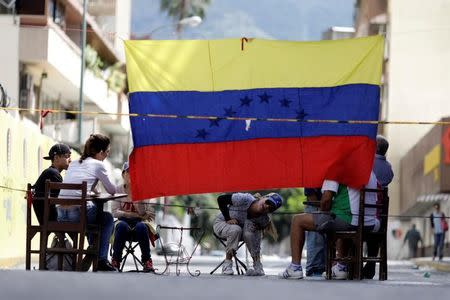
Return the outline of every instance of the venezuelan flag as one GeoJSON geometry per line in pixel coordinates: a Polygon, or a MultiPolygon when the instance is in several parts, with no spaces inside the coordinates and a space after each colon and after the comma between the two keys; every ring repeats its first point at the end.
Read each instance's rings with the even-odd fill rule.
{"type": "Polygon", "coordinates": [[[383,52],[383,37],[375,37],[333,41],[301,42],[251,39],[241,45],[241,39],[173,41],[125,41],[128,80],[130,113],[139,114],[130,118],[134,147],[130,160],[133,200],[139,200],[156,196],[292,187],[320,187],[324,179],[331,179],[355,187],[360,187],[368,181],[375,151],[377,124],[348,124],[347,120],[378,121],[380,84],[383,52]],[[339,120],[334,123],[314,122],[310,120],[339,120]],[[145,117],[146,113],[166,117],[145,117]],[[204,119],[197,116],[212,116],[218,118],[204,119]]]}

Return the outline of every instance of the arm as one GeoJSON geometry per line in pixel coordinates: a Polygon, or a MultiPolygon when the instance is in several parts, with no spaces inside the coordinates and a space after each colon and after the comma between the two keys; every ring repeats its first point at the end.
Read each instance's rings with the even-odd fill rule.
{"type": "Polygon", "coordinates": [[[231,220],[229,213],[229,210],[228,206],[231,205],[232,205],[232,196],[231,194],[228,194],[224,195],[220,195],[217,199],[217,203],[218,201],[219,208],[224,217],[227,222],[231,220]]]}
{"type": "Polygon", "coordinates": [[[434,225],[433,214],[430,214],[429,218],[430,218],[431,225],[432,229],[434,229],[434,225]]]}
{"type": "Polygon", "coordinates": [[[320,202],[320,210],[323,211],[330,211],[331,209],[332,200],[334,195],[334,192],[327,190],[323,192],[320,202]]]}
{"type": "Polygon", "coordinates": [[[339,183],[335,181],[331,180],[324,180],[323,184],[322,185],[322,196],[320,202],[320,210],[326,212],[331,210],[332,206],[332,202],[333,198],[338,191],[339,187],[339,183]]]}
{"type": "Polygon", "coordinates": [[[142,217],[139,213],[127,210],[122,207],[127,207],[128,204],[130,207],[134,204],[130,203],[126,203],[131,201],[127,200],[124,200],[126,201],[112,201],[111,208],[113,217],[118,218],[124,217],[127,218],[142,218],[142,217]]]}
{"type": "Polygon", "coordinates": [[[116,192],[116,187],[111,181],[108,176],[107,172],[102,162],[101,163],[97,169],[96,175],[99,180],[103,185],[106,190],[109,194],[114,195],[116,192]]]}

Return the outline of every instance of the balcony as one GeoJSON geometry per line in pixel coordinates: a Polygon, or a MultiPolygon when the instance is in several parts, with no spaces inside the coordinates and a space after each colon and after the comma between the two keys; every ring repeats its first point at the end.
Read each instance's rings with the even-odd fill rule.
{"type": "MultiPolygon", "coordinates": [[[[41,73],[45,71],[48,75],[45,86],[49,93],[60,96],[66,106],[78,106],[80,79],[81,51],[79,47],[64,33],[60,27],[50,21],[46,27],[20,27],[19,39],[20,47],[19,58],[21,62],[27,64],[27,72],[32,74],[34,78],[39,78],[41,73]]],[[[84,82],[84,98],[86,106],[85,110],[90,109],[103,112],[116,113],[118,110],[118,94],[109,90],[106,82],[102,79],[95,76],[90,70],[86,70],[84,82]]],[[[100,119],[113,120],[118,120],[117,116],[113,115],[98,116],[100,119]]]]}

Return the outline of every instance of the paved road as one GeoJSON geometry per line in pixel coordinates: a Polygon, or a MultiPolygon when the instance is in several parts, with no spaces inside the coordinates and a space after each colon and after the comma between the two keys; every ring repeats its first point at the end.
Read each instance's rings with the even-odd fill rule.
{"type": "MultiPolygon", "coordinates": [[[[137,273],[92,273],[23,271],[19,269],[9,270],[0,270],[0,299],[52,299],[60,296],[66,299],[138,299],[144,297],[159,299],[191,299],[195,297],[199,299],[235,299],[236,297],[252,299],[278,299],[282,297],[312,297],[331,296],[333,300],[360,297],[364,299],[404,299],[412,300],[417,299],[430,299],[448,294],[450,290],[450,274],[426,269],[416,269],[411,262],[395,261],[389,263],[389,280],[382,282],[376,280],[354,281],[331,281],[312,279],[289,281],[279,279],[274,275],[286,265],[287,259],[265,259],[265,268],[267,275],[263,277],[227,276],[208,274],[216,262],[220,261],[219,257],[194,258],[192,269],[198,268],[203,273],[197,278],[188,276],[185,269],[181,268],[181,274],[177,277],[172,267],[169,275],[161,275],[137,273]],[[431,275],[427,278],[423,276],[427,271],[431,275]]],[[[155,257],[155,264],[160,266],[163,261],[161,257],[155,257]]]]}

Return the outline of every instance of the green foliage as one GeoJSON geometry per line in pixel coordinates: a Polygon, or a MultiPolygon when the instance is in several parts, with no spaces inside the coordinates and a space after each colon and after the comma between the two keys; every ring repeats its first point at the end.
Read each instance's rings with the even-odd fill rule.
{"type": "MultiPolygon", "coordinates": [[[[191,226],[203,228],[205,231],[205,235],[203,239],[203,248],[209,248],[211,244],[215,244],[216,242],[212,235],[214,218],[219,212],[217,202],[217,194],[197,194],[199,195],[194,195],[170,197],[169,205],[176,205],[194,207],[198,207],[194,211],[195,214],[191,214],[191,226]],[[208,247],[204,246],[208,245],[208,247]]],[[[167,212],[176,216],[181,221],[187,212],[186,208],[180,207],[170,207],[167,212]]],[[[195,234],[193,230],[190,235],[195,234]]]]}
{"type": "Polygon", "coordinates": [[[85,61],[86,67],[90,70],[98,77],[102,78],[102,73],[105,66],[105,64],[99,56],[96,50],[89,45],[87,45],[85,49],[85,61]]]}
{"type": "Polygon", "coordinates": [[[187,17],[196,15],[204,18],[207,5],[210,5],[211,0],[161,0],[160,5],[160,10],[167,13],[168,16],[172,17],[175,21],[179,21],[187,17]]]}
{"type": "Polygon", "coordinates": [[[108,84],[109,89],[117,93],[119,93],[123,91],[125,87],[126,83],[126,74],[121,70],[122,66],[122,65],[119,61],[112,66],[108,67],[105,72],[107,74],[107,78],[106,80],[108,84]]]}
{"type": "Polygon", "coordinates": [[[126,74],[122,70],[122,63],[118,62],[111,66],[108,66],[100,57],[95,49],[89,45],[87,45],[85,51],[85,59],[86,67],[93,72],[96,77],[103,79],[107,82],[109,89],[117,93],[119,93],[123,91],[126,85],[126,74]]]}

